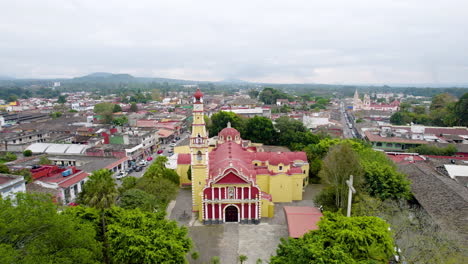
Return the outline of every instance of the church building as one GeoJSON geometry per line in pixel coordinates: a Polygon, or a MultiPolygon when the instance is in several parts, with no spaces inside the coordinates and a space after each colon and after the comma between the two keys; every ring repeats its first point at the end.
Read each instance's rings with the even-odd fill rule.
{"type": "Polygon", "coordinates": [[[355,93],[353,99],[353,111],[363,110],[367,110],[386,111],[395,112],[399,110],[400,101],[396,100],[395,100],[389,104],[381,103],[379,104],[371,102],[371,97],[367,94],[365,94],[363,100],[360,99],[357,89],[356,88],[355,93]]]}
{"type": "Polygon", "coordinates": [[[198,212],[199,220],[206,224],[219,224],[227,222],[233,222],[255,224],[259,223],[262,217],[272,217],[274,212],[274,202],[290,202],[296,200],[302,200],[302,195],[305,187],[308,183],[309,166],[305,152],[264,152],[261,144],[254,144],[247,140],[243,140],[239,132],[229,125],[219,132],[217,139],[209,139],[204,120],[203,105],[203,95],[198,88],[194,95],[192,133],[190,139],[189,153],[178,153],[177,171],[181,178],[181,185],[192,185],[192,211],[198,212]],[[191,171],[191,175],[187,175],[187,171],[191,171]]]}

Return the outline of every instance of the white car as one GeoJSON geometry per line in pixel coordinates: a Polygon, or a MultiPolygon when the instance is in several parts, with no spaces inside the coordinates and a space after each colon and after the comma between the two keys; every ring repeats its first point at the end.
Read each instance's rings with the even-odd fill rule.
{"type": "Polygon", "coordinates": [[[127,176],[128,174],[128,173],[124,171],[120,171],[116,176],[116,179],[121,179],[127,176]]]}
{"type": "Polygon", "coordinates": [[[168,146],[175,147],[176,145],[176,143],[172,143],[168,146]]]}
{"type": "Polygon", "coordinates": [[[138,164],[141,166],[146,166],[147,165],[147,161],[145,160],[141,160],[138,164]]]}

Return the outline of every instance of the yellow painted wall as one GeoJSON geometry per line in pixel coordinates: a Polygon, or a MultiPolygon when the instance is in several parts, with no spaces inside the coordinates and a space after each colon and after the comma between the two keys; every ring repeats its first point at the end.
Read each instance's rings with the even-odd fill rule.
{"type": "Polygon", "coordinates": [[[194,200],[195,205],[194,205],[192,209],[193,211],[197,211],[201,209],[201,193],[204,186],[206,173],[206,166],[201,165],[203,166],[192,166],[192,177],[193,181],[192,182],[192,188],[195,195],[194,200]]]}
{"type": "Polygon", "coordinates": [[[303,188],[303,175],[292,175],[294,176],[290,176],[292,183],[291,185],[292,189],[292,199],[295,200],[302,200],[303,188]]]}
{"type": "Polygon", "coordinates": [[[270,192],[269,185],[269,179],[270,175],[257,175],[256,178],[256,182],[259,187],[260,187],[261,191],[268,193],[270,192]]]}
{"type": "Polygon", "coordinates": [[[292,201],[292,182],[289,176],[284,174],[278,174],[280,175],[270,176],[270,193],[272,196],[272,201],[275,202],[288,202],[292,201]]]}
{"type": "Polygon", "coordinates": [[[269,201],[265,199],[262,199],[261,201],[262,205],[261,210],[261,217],[270,217],[270,218],[274,216],[274,203],[269,201]]]}
{"type": "Polygon", "coordinates": [[[191,179],[190,181],[188,178],[187,172],[190,166],[190,164],[178,164],[177,167],[176,172],[178,173],[180,181],[180,185],[191,183],[191,179]]]}
{"type": "Polygon", "coordinates": [[[282,163],[281,163],[277,165],[270,165],[269,163],[268,168],[268,170],[272,171],[276,173],[281,172],[285,172],[289,170],[290,169],[290,165],[286,165],[286,166],[282,163]],[[279,166],[282,166],[282,170],[280,172],[279,170],[279,166]]]}
{"type": "Polygon", "coordinates": [[[181,145],[183,146],[178,146],[174,147],[174,153],[181,154],[188,154],[190,153],[190,149],[189,145],[181,145]]]}

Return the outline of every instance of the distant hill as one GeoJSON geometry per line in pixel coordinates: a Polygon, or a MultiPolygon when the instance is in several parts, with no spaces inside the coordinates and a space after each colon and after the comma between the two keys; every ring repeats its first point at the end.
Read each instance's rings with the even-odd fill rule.
{"type": "Polygon", "coordinates": [[[129,74],[115,74],[103,72],[99,72],[95,73],[92,73],[88,75],[80,77],[76,77],[70,80],[73,81],[82,81],[103,82],[130,82],[135,81],[135,77],[129,74]]]}

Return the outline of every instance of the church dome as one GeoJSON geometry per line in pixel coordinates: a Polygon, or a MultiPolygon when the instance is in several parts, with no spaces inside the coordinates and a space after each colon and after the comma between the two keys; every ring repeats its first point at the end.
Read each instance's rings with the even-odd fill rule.
{"type": "Polygon", "coordinates": [[[226,127],[220,131],[218,136],[224,138],[222,139],[227,140],[229,136],[232,139],[230,140],[235,140],[237,135],[240,139],[240,135],[239,131],[234,128],[228,127],[226,127]]]}
{"type": "Polygon", "coordinates": [[[194,95],[194,97],[197,99],[201,99],[199,98],[203,97],[203,95],[199,88],[198,87],[194,95]]]}

